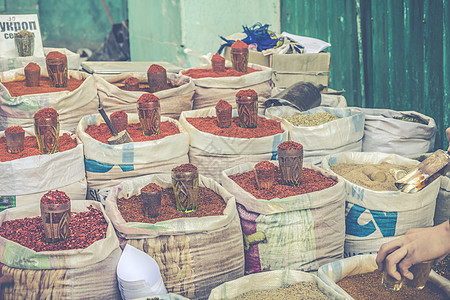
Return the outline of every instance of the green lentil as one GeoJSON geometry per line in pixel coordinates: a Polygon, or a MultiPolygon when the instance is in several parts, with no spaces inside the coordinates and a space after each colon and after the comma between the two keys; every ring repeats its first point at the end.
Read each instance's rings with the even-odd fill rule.
{"type": "Polygon", "coordinates": [[[282,117],[295,126],[300,127],[309,127],[318,126],[334,120],[339,119],[339,118],[327,112],[319,112],[321,113],[305,114],[299,114],[292,116],[284,116],[282,117]]]}
{"type": "Polygon", "coordinates": [[[231,299],[236,300],[268,300],[275,299],[273,300],[286,299],[299,299],[326,300],[330,299],[320,291],[316,283],[312,282],[307,282],[303,281],[295,284],[287,285],[281,287],[276,289],[267,290],[250,291],[231,299]]]}
{"type": "Polygon", "coordinates": [[[413,114],[404,114],[401,116],[394,116],[393,118],[397,120],[403,120],[403,121],[419,123],[424,125],[428,125],[428,121],[421,117],[417,115],[413,114]]]}

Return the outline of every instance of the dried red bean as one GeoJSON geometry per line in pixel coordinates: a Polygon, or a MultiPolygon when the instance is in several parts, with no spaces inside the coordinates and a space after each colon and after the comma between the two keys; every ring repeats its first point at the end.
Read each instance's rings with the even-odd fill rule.
{"type": "Polygon", "coordinates": [[[225,67],[225,70],[222,72],[214,72],[211,68],[207,69],[201,69],[203,68],[195,69],[189,69],[185,71],[182,72],[183,75],[196,79],[208,77],[218,78],[225,77],[237,77],[245,75],[251,73],[260,71],[262,70],[258,70],[248,67],[247,69],[247,73],[240,72],[233,69],[229,67],[225,67]]]}
{"type": "Polygon", "coordinates": [[[31,62],[27,64],[27,66],[23,69],[26,71],[40,71],[40,66],[38,64],[31,62]]]}
{"type": "Polygon", "coordinates": [[[12,126],[10,127],[9,127],[5,129],[5,133],[11,134],[24,132],[24,129],[22,127],[18,126],[12,126]]]}
{"type": "Polygon", "coordinates": [[[34,119],[54,118],[55,117],[59,116],[59,115],[55,109],[51,108],[45,108],[36,112],[34,116],[34,119]]]}
{"type": "Polygon", "coordinates": [[[162,193],[161,208],[160,215],[155,218],[148,218],[144,216],[142,201],[140,195],[135,195],[128,199],[123,198],[117,199],[117,205],[120,212],[125,221],[130,222],[155,223],[178,218],[195,217],[212,216],[223,215],[223,212],[226,207],[226,204],[222,197],[209,188],[199,187],[197,203],[197,209],[195,212],[185,213],[179,212],[176,207],[174,194],[172,188],[163,189],[162,193]]]}
{"type": "Polygon", "coordinates": [[[245,90],[241,90],[237,92],[235,96],[238,97],[242,97],[244,98],[257,96],[258,94],[252,89],[249,89],[245,90]]]}
{"type": "Polygon", "coordinates": [[[40,82],[39,86],[30,87],[26,86],[26,81],[22,80],[6,82],[1,82],[6,88],[9,92],[12,97],[18,97],[24,95],[31,95],[36,94],[56,92],[65,91],[73,91],[77,89],[82,84],[84,80],[78,80],[74,78],[68,78],[68,86],[65,88],[58,88],[50,86],[50,81],[49,77],[44,77],[40,77],[40,82]]]}
{"type": "Polygon", "coordinates": [[[244,128],[240,127],[240,120],[238,117],[232,118],[232,122],[230,127],[226,128],[220,128],[218,125],[217,117],[200,117],[196,118],[186,118],[187,121],[198,130],[220,136],[240,138],[257,138],[269,136],[277,134],[284,132],[279,121],[271,119],[267,119],[262,117],[258,117],[257,121],[258,125],[257,128],[244,128]]]}
{"type": "Polygon", "coordinates": [[[240,174],[229,176],[229,178],[236,182],[239,186],[257,198],[269,200],[275,198],[285,198],[291,196],[309,193],[322,190],[334,186],[337,182],[331,178],[327,177],[312,169],[306,168],[302,168],[302,183],[298,186],[294,186],[282,185],[280,169],[276,165],[275,170],[275,182],[271,189],[267,190],[259,190],[257,184],[254,171],[251,171],[240,174]]]}
{"type": "Polygon", "coordinates": [[[160,99],[158,97],[151,93],[146,93],[142,95],[141,95],[137,102],[138,103],[145,103],[159,101],[160,99]]]}
{"type": "Polygon", "coordinates": [[[216,105],[215,108],[218,109],[227,109],[232,108],[231,104],[228,103],[228,102],[224,100],[220,100],[216,105]]]}
{"type": "Polygon", "coordinates": [[[76,213],[72,213],[69,226],[70,235],[66,240],[54,243],[49,243],[45,242],[44,229],[42,225],[42,221],[40,216],[31,218],[17,219],[8,221],[4,221],[0,227],[0,236],[37,252],[46,251],[54,251],[76,249],[84,249],[97,241],[105,238],[108,225],[101,211],[89,206],[87,211],[76,213]]]}
{"type": "Polygon", "coordinates": [[[141,191],[141,192],[145,192],[154,193],[158,191],[162,191],[163,189],[162,187],[154,183],[149,183],[149,184],[142,188],[141,191]]]}
{"type": "Polygon", "coordinates": [[[122,111],[117,111],[112,113],[110,116],[111,119],[116,118],[128,117],[127,116],[127,115],[125,111],[121,110],[122,111]]]}
{"type": "Polygon", "coordinates": [[[154,73],[163,72],[167,70],[163,67],[157,64],[152,64],[149,68],[147,72],[148,73],[154,73]]]}
{"type": "Polygon", "coordinates": [[[172,169],[172,172],[192,172],[197,170],[197,167],[195,165],[188,163],[187,164],[183,164],[176,167],[172,169]]]}
{"type": "Polygon", "coordinates": [[[293,141],[286,141],[278,145],[278,150],[299,150],[303,148],[303,146],[299,143],[297,143],[293,141]]]}
{"type": "Polygon", "coordinates": [[[46,204],[61,204],[70,201],[70,199],[65,192],[56,190],[54,191],[50,191],[43,195],[41,199],[41,203],[46,204]]]}
{"type": "Polygon", "coordinates": [[[276,165],[268,161],[264,161],[260,162],[255,165],[255,169],[262,170],[270,171],[271,170],[276,168],[276,165]]]}

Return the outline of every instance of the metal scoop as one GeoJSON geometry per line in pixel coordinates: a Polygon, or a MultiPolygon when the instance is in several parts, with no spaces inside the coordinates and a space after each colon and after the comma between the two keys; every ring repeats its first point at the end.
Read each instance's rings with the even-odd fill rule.
{"type": "Polygon", "coordinates": [[[450,168],[450,157],[449,153],[440,149],[433,153],[416,167],[406,174],[406,175],[395,182],[395,186],[401,191],[407,193],[414,193],[419,191],[432,182],[440,176],[447,173],[450,168]]]}
{"type": "Polygon", "coordinates": [[[128,143],[133,142],[133,141],[129,134],[126,130],[124,130],[118,133],[105,112],[102,106],[101,105],[98,109],[99,112],[109,129],[113,135],[114,136],[108,139],[108,144],[114,145],[128,143]]]}

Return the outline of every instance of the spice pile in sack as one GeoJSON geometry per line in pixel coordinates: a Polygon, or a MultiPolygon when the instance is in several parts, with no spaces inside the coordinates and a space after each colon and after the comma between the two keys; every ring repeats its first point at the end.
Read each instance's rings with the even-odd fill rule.
{"type": "Polygon", "coordinates": [[[68,84],[67,88],[59,88],[50,86],[50,79],[47,77],[42,77],[41,75],[40,82],[39,86],[30,87],[26,86],[26,82],[25,80],[6,82],[1,82],[8,90],[12,97],[16,97],[26,95],[46,93],[59,92],[62,90],[73,91],[77,89],[82,84],[84,80],[78,80],[74,78],[68,78],[68,84]]]}

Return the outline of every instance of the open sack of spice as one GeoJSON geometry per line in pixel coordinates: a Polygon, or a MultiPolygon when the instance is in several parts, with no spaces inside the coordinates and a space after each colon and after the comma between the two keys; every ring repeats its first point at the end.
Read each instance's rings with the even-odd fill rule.
{"type": "Polygon", "coordinates": [[[302,112],[287,106],[277,106],[266,109],[266,116],[270,118],[275,118],[283,123],[288,128],[289,136],[289,140],[302,144],[304,149],[304,161],[316,164],[320,164],[324,156],[335,153],[346,152],[353,152],[361,151],[364,132],[364,114],[357,110],[346,108],[338,108],[318,107],[302,112]]]}
{"type": "Polygon", "coordinates": [[[400,192],[395,185],[397,178],[402,177],[420,162],[394,154],[374,152],[345,152],[325,156],[322,162],[322,168],[339,177],[345,182],[346,202],[345,256],[350,256],[377,252],[382,244],[404,234],[411,228],[420,228],[432,226],[437,196],[440,188],[440,177],[418,193],[411,194],[400,192]]]}
{"type": "Polygon", "coordinates": [[[9,209],[0,213],[0,261],[2,265],[2,274],[11,274],[13,278],[13,284],[1,285],[6,299],[30,299],[42,297],[56,299],[94,298],[99,299],[120,299],[116,276],[116,269],[121,253],[118,240],[113,227],[101,204],[94,201],[71,201],[70,206],[71,213],[69,225],[69,234],[66,240],[52,243],[47,243],[44,239],[44,233],[39,202],[22,207],[9,209]]]}
{"type": "Polygon", "coordinates": [[[318,273],[319,278],[326,284],[347,299],[364,299],[368,298],[373,299],[448,299],[450,296],[450,281],[440,276],[433,271],[431,271],[428,281],[424,289],[420,290],[416,290],[405,285],[398,291],[392,291],[385,288],[382,283],[382,274],[377,269],[376,260],[376,254],[367,254],[365,255],[359,255],[329,263],[324,265],[319,268],[318,273]]]}
{"type": "Polygon", "coordinates": [[[424,153],[433,151],[434,147],[436,131],[436,124],[433,118],[424,115],[414,111],[397,111],[386,109],[379,109],[359,108],[365,115],[365,128],[362,149],[363,152],[378,152],[391,153],[401,155],[411,155],[424,153]]]}
{"type": "Polygon", "coordinates": [[[77,135],[83,143],[84,149],[86,172],[88,183],[88,198],[100,201],[99,190],[117,185],[124,180],[139,176],[155,173],[169,172],[174,166],[188,162],[189,138],[188,134],[177,120],[166,117],[161,117],[160,128],[160,133],[150,136],[144,136],[138,114],[133,114],[127,114],[127,131],[135,142],[118,145],[108,145],[107,141],[112,135],[99,114],[82,117],[78,125],[77,135]]]}
{"type": "Polygon", "coordinates": [[[148,254],[156,260],[160,269],[164,284],[168,292],[178,294],[191,299],[206,299],[212,289],[224,282],[241,277],[244,273],[244,264],[242,234],[236,209],[234,196],[213,180],[202,176],[198,174],[198,189],[197,208],[194,212],[185,213],[178,211],[173,188],[173,178],[168,174],[158,174],[140,177],[124,181],[119,185],[111,188],[107,197],[105,209],[120,236],[129,244],[148,254]],[[156,185],[161,191],[161,208],[157,217],[145,217],[143,209],[144,202],[141,190],[149,185],[156,185]]]}
{"type": "Polygon", "coordinates": [[[67,88],[51,87],[47,69],[40,69],[41,74],[39,86],[30,87],[26,86],[24,68],[21,69],[15,69],[0,73],[0,102],[3,108],[0,113],[0,130],[3,130],[10,126],[21,126],[25,128],[33,127],[33,115],[40,109],[44,107],[51,107],[57,110],[60,114],[61,129],[74,132],[78,123],[82,116],[97,112],[98,103],[97,90],[93,76],[86,73],[72,70],[68,71],[67,88]]]}
{"type": "MultiPolygon", "coordinates": [[[[160,99],[161,111],[161,115],[173,118],[178,119],[181,112],[192,109],[195,86],[193,80],[189,77],[172,73],[166,73],[166,81],[165,86],[157,90],[151,89],[156,85],[148,79],[153,74],[151,68],[153,65],[149,67],[149,72],[127,72],[114,75],[104,75],[94,74],[100,100],[105,110],[123,110],[128,113],[135,113],[136,101],[143,93],[151,92],[160,99]]],[[[155,70],[160,72],[159,68],[155,70]]]]}
{"type": "Polygon", "coordinates": [[[300,271],[285,269],[258,273],[245,276],[235,280],[227,282],[213,289],[208,299],[210,300],[229,299],[234,299],[237,297],[245,298],[247,295],[251,299],[321,299],[325,300],[330,299],[346,299],[327,285],[319,278],[316,275],[300,271]]]}
{"type": "Polygon", "coordinates": [[[271,188],[259,189],[257,169],[259,163],[245,163],[226,170],[222,172],[222,185],[235,196],[243,233],[246,264],[246,274],[287,268],[305,271],[315,271],[321,265],[343,257],[345,230],[345,199],[344,182],[336,176],[328,173],[322,169],[310,164],[304,164],[301,175],[301,183],[296,186],[286,185],[282,183],[280,170],[276,161],[274,161],[274,175],[271,188]]]}
{"type": "Polygon", "coordinates": [[[232,112],[232,120],[229,128],[219,128],[217,121],[217,116],[215,108],[205,108],[201,109],[183,112],[180,118],[180,122],[189,134],[190,138],[189,158],[191,163],[195,164],[199,169],[201,174],[212,178],[219,182],[222,180],[221,171],[245,162],[258,162],[264,160],[276,159],[278,145],[288,139],[287,129],[285,125],[276,120],[271,120],[264,116],[257,115],[256,121],[257,125],[256,128],[241,128],[238,110],[234,109],[232,112]]]}
{"type": "Polygon", "coordinates": [[[58,189],[67,193],[71,199],[78,200],[84,200],[86,197],[87,185],[84,165],[83,146],[78,138],[72,133],[62,130],[59,133],[59,152],[51,154],[43,154],[39,149],[34,130],[14,126],[8,128],[17,131],[24,130],[24,139],[23,150],[17,153],[9,153],[4,131],[0,133],[0,183],[0,210],[12,207],[21,207],[27,204],[36,203],[41,196],[48,191],[54,189],[58,189]]]}

